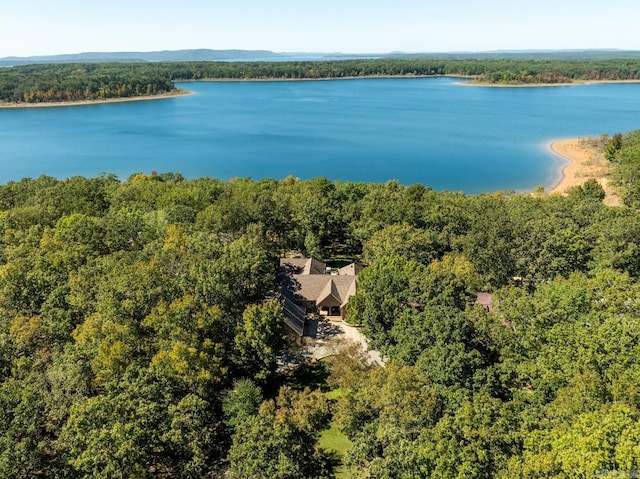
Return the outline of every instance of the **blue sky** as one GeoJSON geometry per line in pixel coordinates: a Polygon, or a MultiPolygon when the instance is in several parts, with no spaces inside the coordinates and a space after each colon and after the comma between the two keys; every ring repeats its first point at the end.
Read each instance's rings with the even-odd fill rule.
{"type": "Polygon", "coordinates": [[[640,19],[640,2],[636,0],[472,0],[393,0],[273,0],[269,1],[243,0],[110,0],[99,2],[92,0],[20,0],[1,7],[2,25],[0,29],[0,57],[72,53],[91,51],[142,51],[196,48],[227,49],[264,49],[281,52],[307,51],[366,53],[380,53],[394,51],[419,52],[597,48],[640,49],[640,36],[637,30],[640,19]]]}

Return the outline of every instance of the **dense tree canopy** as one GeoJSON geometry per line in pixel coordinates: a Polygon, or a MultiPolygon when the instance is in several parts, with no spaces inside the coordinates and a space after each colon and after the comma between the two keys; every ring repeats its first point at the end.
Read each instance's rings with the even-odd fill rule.
{"type": "Polygon", "coordinates": [[[619,136],[609,150],[626,205],[606,208],[593,184],[563,197],[504,193],[475,196],[436,191],[420,185],[342,183],[323,180],[186,179],[178,174],[134,175],[123,182],[112,176],[58,180],[46,176],[0,185],[0,477],[220,477],[334,477],[334,459],[318,446],[319,433],[332,422],[354,445],[342,461],[352,477],[404,478],[587,477],[640,470],[640,282],[640,212],[634,199],[635,133],[619,136]],[[292,250],[329,259],[361,259],[369,263],[348,306],[348,321],[360,324],[371,343],[387,357],[386,367],[374,369],[349,358],[336,358],[327,385],[340,388],[336,400],[288,381],[279,367],[286,344],[274,286],[278,255],[292,250]],[[473,304],[478,290],[494,293],[492,311],[473,304]]]}
{"type": "Polygon", "coordinates": [[[607,156],[616,166],[614,170],[614,179],[622,189],[624,203],[636,209],[640,208],[640,185],[638,181],[640,173],[640,129],[625,135],[617,134],[612,137],[607,147],[607,156]]]}
{"type": "Polygon", "coordinates": [[[640,59],[592,59],[587,61],[542,59],[490,59],[414,58],[397,58],[320,61],[253,62],[185,62],[163,63],[108,63],[29,65],[0,69],[0,102],[31,103],[90,100],[156,95],[174,90],[176,81],[213,79],[222,80],[277,79],[331,79],[378,76],[428,76],[445,75],[469,77],[485,83],[514,84],[567,83],[579,80],[640,80],[640,59]]]}

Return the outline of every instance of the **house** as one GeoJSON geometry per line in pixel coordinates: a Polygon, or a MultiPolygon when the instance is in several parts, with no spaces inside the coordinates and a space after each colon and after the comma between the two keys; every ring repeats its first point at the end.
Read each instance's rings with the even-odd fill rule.
{"type": "Polygon", "coordinates": [[[279,278],[283,300],[283,311],[287,319],[287,325],[301,337],[304,331],[304,322],[301,318],[301,309],[308,313],[317,312],[321,315],[333,319],[344,319],[349,298],[356,293],[357,283],[357,275],[363,268],[361,264],[353,263],[337,270],[332,270],[322,261],[312,258],[281,258],[280,263],[280,273],[279,278]]]}

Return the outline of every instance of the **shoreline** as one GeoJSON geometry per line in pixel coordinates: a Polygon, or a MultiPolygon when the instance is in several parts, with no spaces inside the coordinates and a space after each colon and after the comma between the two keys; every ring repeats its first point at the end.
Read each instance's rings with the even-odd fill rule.
{"type": "MultiPolygon", "coordinates": [[[[372,75],[318,78],[225,78],[178,80],[174,80],[175,84],[194,82],[226,82],[230,83],[241,82],[295,82],[318,81],[334,81],[368,79],[413,79],[436,78],[448,78],[464,80],[454,83],[460,86],[495,88],[530,88],[609,84],[639,84],[640,80],[580,80],[570,83],[511,84],[496,84],[474,81],[473,77],[461,75],[425,75],[406,74],[402,75],[372,75]]],[[[176,90],[158,95],[140,96],[92,100],[63,101],[31,103],[24,102],[18,103],[7,103],[0,100],[0,109],[29,108],[45,108],[92,105],[114,103],[157,100],[181,96],[194,95],[191,91],[176,88],[176,90]]]]}
{"type": "Polygon", "coordinates": [[[452,74],[448,75],[431,75],[403,74],[401,75],[370,75],[316,78],[209,78],[178,80],[174,80],[175,84],[194,82],[226,82],[230,83],[241,82],[296,82],[319,81],[332,81],[368,79],[402,79],[447,78],[458,79],[463,81],[456,82],[455,85],[477,87],[502,88],[525,88],[548,87],[574,86],[608,84],[640,84],[640,79],[634,80],[577,80],[570,83],[537,83],[515,84],[500,84],[474,81],[475,76],[456,75],[452,74]]]}
{"type": "Polygon", "coordinates": [[[407,73],[403,75],[367,75],[336,77],[314,78],[200,78],[196,80],[174,80],[175,84],[184,83],[198,82],[225,83],[231,83],[290,82],[325,81],[358,80],[392,79],[395,78],[405,79],[418,78],[450,78],[462,80],[454,84],[464,86],[473,86],[491,88],[532,88],[570,86],[591,85],[620,84],[635,84],[640,83],[640,80],[576,80],[570,83],[496,83],[478,82],[474,81],[475,76],[463,75],[416,75],[411,73],[407,73]]]}
{"type": "Polygon", "coordinates": [[[335,81],[348,80],[371,79],[404,79],[445,78],[467,78],[471,79],[471,77],[467,77],[452,75],[426,75],[405,74],[401,75],[370,75],[354,76],[334,77],[312,78],[210,78],[179,80],[173,80],[177,84],[181,83],[200,82],[211,82],[215,83],[222,82],[227,82],[231,83],[240,82],[297,82],[320,81],[335,81]]]}
{"type": "Polygon", "coordinates": [[[601,185],[605,192],[605,198],[604,203],[609,206],[618,206],[622,204],[621,200],[609,183],[609,162],[604,158],[604,154],[590,138],[570,138],[552,141],[548,146],[553,153],[563,158],[567,163],[562,167],[560,180],[548,191],[547,195],[558,194],[566,196],[569,189],[580,186],[590,179],[594,179],[601,185]]]}
{"type": "Polygon", "coordinates": [[[567,189],[575,185],[576,181],[576,171],[581,161],[581,159],[572,154],[570,150],[575,149],[579,141],[579,138],[564,138],[566,139],[555,140],[548,144],[548,148],[556,155],[561,157],[565,163],[560,170],[560,177],[553,187],[548,190],[549,194],[559,193],[565,195],[567,189]]]}
{"type": "Polygon", "coordinates": [[[474,82],[473,80],[468,82],[458,82],[457,85],[466,86],[470,86],[490,88],[525,88],[548,87],[584,86],[607,84],[636,84],[640,83],[640,80],[577,80],[572,82],[556,83],[537,83],[515,84],[505,84],[481,82],[474,82]]]}
{"type": "Polygon", "coordinates": [[[169,92],[157,95],[127,97],[96,100],[59,101],[55,102],[25,103],[10,103],[0,102],[0,109],[42,108],[66,107],[116,103],[157,100],[166,99],[175,97],[193,95],[195,92],[179,89],[169,92]]]}

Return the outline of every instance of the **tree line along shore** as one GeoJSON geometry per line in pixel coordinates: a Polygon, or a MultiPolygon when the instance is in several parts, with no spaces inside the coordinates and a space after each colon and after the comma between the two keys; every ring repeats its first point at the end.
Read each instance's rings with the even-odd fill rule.
{"type": "Polygon", "coordinates": [[[640,186],[636,180],[640,165],[640,131],[600,139],[600,145],[624,204],[616,208],[603,205],[604,190],[593,179],[560,195],[498,193],[471,196],[414,185],[333,182],[320,178],[310,180],[186,179],[175,173],[135,174],[122,182],[114,176],[23,179],[0,187],[0,477],[110,478],[114,477],[330,479],[334,477],[525,478],[597,477],[602,474],[633,474],[640,463],[640,186]],[[348,347],[333,359],[283,368],[296,349],[286,341],[276,282],[278,258],[293,251],[338,266],[356,260],[369,265],[360,273],[357,293],[349,299],[346,321],[359,325],[372,346],[388,358],[385,367],[373,367],[348,347]],[[493,295],[490,309],[474,304],[478,291],[493,295]]]}
{"type": "Polygon", "coordinates": [[[491,59],[473,60],[461,59],[407,58],[403,59],[373,59],[321,61],[263,62],[182,62],[160,63],[95,63],[32,65],[0,68],[0,102],[7,104],[34,104],[60,102],[97,101],[116,98],[149,97],[168,93],[176,89],[175,81],[206,80],[285,80],[358,78],[391,76],[458,76],[467,77],[478,84],[495,85],[516,85],[565,84],[588,81],[640,81],[640,59],[617,59],[582,61],[491,59]]]}

